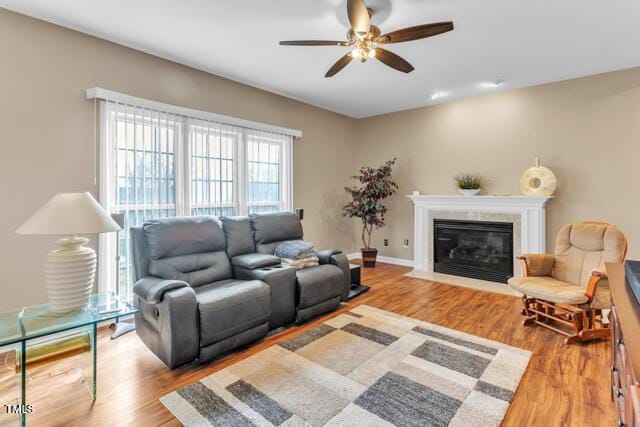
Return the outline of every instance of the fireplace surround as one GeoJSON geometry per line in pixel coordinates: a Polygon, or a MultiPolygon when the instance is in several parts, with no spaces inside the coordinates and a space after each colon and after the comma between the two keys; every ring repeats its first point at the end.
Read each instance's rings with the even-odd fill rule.
{"type": "MultiPolygon", "coordinates": [[[[445,283],[453,283],[475,281],[479,287],[493,283],[496,288],[508,288],[497,283],[479,279],[466,278],[458,280],[459,276],[451,273],[441,274],[434,270],[434,223],[435,219],[444,220],[479,221],[509,223],[513,228],[513,257],[525,253],[544,253],[546,248],[545,240],[546,226],[546,205],[550,198],[544,197],[514,196],[501,196],[409,195],[414,204],[414,246],[413,273],[414,277],[430,277],[434,280],[444,281],[443,276],[452,278],[445,283]],[[438,275],[437,279],[433,274],[438,275]]],[[[517,277],[520,273],[520,264],[515,262],[513,275],[517,277]]]]}

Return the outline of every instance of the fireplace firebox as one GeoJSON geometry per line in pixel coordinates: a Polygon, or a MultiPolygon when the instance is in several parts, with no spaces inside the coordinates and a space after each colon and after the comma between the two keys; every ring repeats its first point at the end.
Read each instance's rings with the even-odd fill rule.
{"type": "Polygon", "coordinates": [[[513,242],[513,224],[502,222],[447,220],[434,219],[434,271],[449,274],[503,283],[513,276],[514,261],[513,242]]]}

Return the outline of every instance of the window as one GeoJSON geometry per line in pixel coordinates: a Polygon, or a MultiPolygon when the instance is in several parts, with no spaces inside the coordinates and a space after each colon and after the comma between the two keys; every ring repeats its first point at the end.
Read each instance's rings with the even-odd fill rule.
{"type": "Polygon", "coordinates": [[[189,136],[191,144],[191,192],[190,215],[203,215],[228,216],[237,215],[238,210],[237,197],[237,192],[234,162],[237,157],[236,151],[241,137],[237,130],[218,125],[212,128],[210,124],[198,122],[190,126],[189,136]]]}
{"type": "MultiPolygon", "coordinates": [[[[182,124],[177,116],[135,107],[114,104],[104,111],[105,126],[105,143],[101,151],[102,155],[101,164],[106,170],[107,179],[101,182],[103,205],[111,212],[125,212],[124,229],[115,236],[101,237],[100,251],[114,260],[117,253],[120,257],[118,279],[120,283],[120,293],[127,298],[132,294],[132,273],[129,256],[129,228],[141,225],[145,218],[176,216],[176,148],[181,144],[182,124]]],[[[105,271],[114,271],[116,266],[108,262],[105,271]]]]}
{"type": "Polygon", "coordinates": [[[227,216],[263,212],[291,210],[291,153],[292,135],[264,131],[183,114],[178,114],[159,109],[103,100],[101,104],[100,192],[101,203],[111,212],[125,212],[125,224],[117,239],[115,233],[100,236],[100,274],[99,286],[102,291],[115,291],[115,280],[119,280],[121,296],[128,300],[132,297],[133,273],[129,252],[130,242],[129,227],[141,226],[146,219],[172,216],[199,215],[227,216]],[[120,260],[118,276],[114,278],[116,255],[120,260]]]}
{"type": "Polygon", "coordinates": [[[248,194],[248,213],[278,211],[283,210],[282,183],[281,169],[282,161],[282,143],[276,138],[267,134],[253,132],[247,135],[247,172],[248,194]]]}

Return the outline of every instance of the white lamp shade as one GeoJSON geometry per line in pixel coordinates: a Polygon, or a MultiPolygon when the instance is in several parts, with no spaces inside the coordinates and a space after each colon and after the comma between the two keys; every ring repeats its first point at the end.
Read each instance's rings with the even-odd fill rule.
{"type": "Polygon", "coordinates": [[[59,193],[55,196],[15,231],[19,234],[32,235],[77,235],[103,233],[117,231],[121,229],[118,225],[92,196],[89,192],[78,192],[74,193],[59,193]]]}

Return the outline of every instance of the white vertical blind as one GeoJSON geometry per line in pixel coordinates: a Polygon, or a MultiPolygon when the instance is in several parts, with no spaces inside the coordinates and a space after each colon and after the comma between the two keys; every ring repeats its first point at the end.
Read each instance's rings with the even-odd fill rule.
{"type": "Polygon", "coordinates": [[[125,212],[125,223],[117,241],[114,234],[101,236],[100,245],[100,290],[114,290],[115,278],[111,273],[116,270],[112,262],[118,249],[121,256],[119,275],[122,295],[130,295],[131,287],[130,278],[132,273],[128,254],[130,245],[129,228],[133,226],[140,226],[145,218],[177,216],[175,160],[177,148],[182,146],[181,118],[168,113],[112,102],[104,101],[101,106],[101,128],[102,132],[101,157],[101,203],[111,212],[125,212]]]}
{"type": "Polygon", "coordinates": [[[209,119],[202,115],[195,117],[174,113],[168,108],[153,108],[155,104],[139,105],[109,99],[100,101],[100,196],[102,205],[110,212],[125,212],[125,225],[117,240],[114,234],[100,235],[99,268],[99,287],[101,291],[114,291],[116,249],[121,255],[119,274],[122,296],[129,300],[132,294],[133,275],[129,253],[130,244],[129,227],[142,225],[145,219],[171,216],[200,215],[230,216],[259,212],[292,210],[292,135],[247,128],[209,119]]]}

